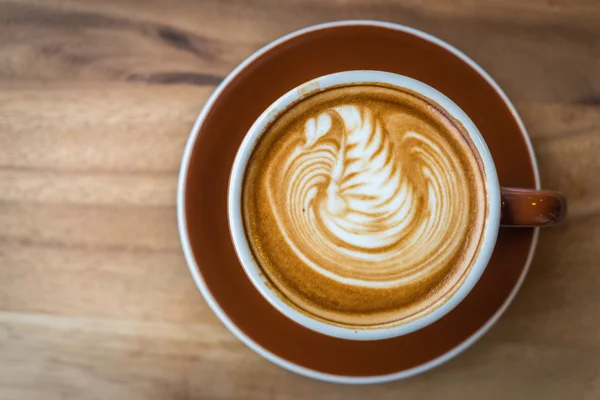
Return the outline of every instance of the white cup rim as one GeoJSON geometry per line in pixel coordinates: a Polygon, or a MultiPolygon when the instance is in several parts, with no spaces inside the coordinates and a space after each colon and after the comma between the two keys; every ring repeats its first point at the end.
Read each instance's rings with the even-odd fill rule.
{"type": "Polygon", "coordinates": [[[319,77],[303,84],[291,90],[272,103],[258,118],[248,131],[237,152],[231,172],[228,190],[228,217],[230,232],[236,254],[246,274],[253,285],[266,300],[282,314],[304,327],[326,335],[344,339],[359,340],[377,340],[401,336],[423,328],[438,320],[455,308],[468,294],[476,284],[483,273],[491,257],[498,235],[500,216],[500,189],[496,169],[490,152],[481,134],[473,122],[463,110],[445,95],[424,83],[408,77],[390,72],[367,70],[339,72],[319,77]],[[482,233],[482,243],[475,262],[467,277],[458,290],[443,304],[429,313],[419,318],[397,326],[358,330],[334,325],[312,318],[290,306],[271,289],[254,256],[248,242],[243,224],[241,201],[243,180],[247,163],[257,141],[269,123],[283,110],[296,101],[314,92],[334,86],[354,83],[384,83],[413,90],[438,103],[465,127],[482,160],[488,210],[482,233]]]}

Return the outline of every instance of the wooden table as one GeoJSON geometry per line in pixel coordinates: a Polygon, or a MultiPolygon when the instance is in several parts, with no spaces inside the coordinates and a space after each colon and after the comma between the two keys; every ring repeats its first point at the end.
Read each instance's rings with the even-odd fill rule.
{"type": "Polygon", "coordinates": [[[0,399],[211,399],[215,398],[330,399],[395,398],[416,399],[600,399],[600,4],[599,0],[565,0],[419,1],[350,0],[269,2],[265,0],[209,1],[108,0],[90,1],[0,1],[0,399]],[[190,127],[211,91],[236,64],[268,41],[293,30],[319,22],[354,18],[390,20],[428,31],[459,47],[487,69],[514,101],[530,131],[539,160],[544,187],[564,190],[570,198],[570,220],[560,227],[544,230],[530,274],[515,302],[493,330],[461,356],[422,376],[385,385],[350,387],[317,382],[289,373],[260,358],[237,340],[212,313],[194,286],[181,253],[175,218],[175,190],[179,162],[190,127]]]}

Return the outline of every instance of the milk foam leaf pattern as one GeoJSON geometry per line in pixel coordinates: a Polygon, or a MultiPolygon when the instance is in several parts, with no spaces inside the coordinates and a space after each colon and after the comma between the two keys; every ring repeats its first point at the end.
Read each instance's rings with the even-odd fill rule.
{"type": "Polygon", "coordinates": [[[271,182],[269,194],[274,215],[288,245],[305,264],[320,274],[345,284],[383,288],[410,283],[438,268],[444,268],[460,249],[469,224],[469,216],[462,200],[469,198],[469,187],[463,176],[451,172],[460,170],[461,162],[456,152],[445,139],[423,134],[413,129],[404,129],[394,114],[383,114],[365,105],[343,104],[328,109],[316,116],[307,119],[304,125],[304,141],[291,152],[271,182]]]}

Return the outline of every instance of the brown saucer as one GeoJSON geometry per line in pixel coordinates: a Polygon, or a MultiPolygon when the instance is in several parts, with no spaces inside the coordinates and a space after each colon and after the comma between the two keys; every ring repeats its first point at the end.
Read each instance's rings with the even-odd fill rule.
{"type": "Polygon", "coordinates": [[[316,26],[289,35],[258,51],[233,71],[208,101],[193,129],[182,162],[178,195],[178,218],[184,252],[194,279],[211,308],[237,337],[260,354],[283,367],[311,377],[338,382],[356,383],[379,382],[406,377],[433,367],[455,356],[484,334],[499,317],[515,295],[528,269],[537,238],[537,229],[501,229],[495,250],[489,265],[476,287],[458,307],[436,323],[409,335],[378,341],[352,341],[323,336],[292,322],[269,305],[253,287],[238,262],[229,235],[226,211],[228,177],[237,148],[252,123],[274,100],[295,86],[319,76],[339,71],[365,69],[395,72],[427,83],[454,100],[473,120],[485,138],[494,158],[501,186],[539,188],[536,164],[527,133],[510,102],[488,75],[463,54],[441,41],[421,32],[398,25],[365,21],[347,21],[316,26]]]}

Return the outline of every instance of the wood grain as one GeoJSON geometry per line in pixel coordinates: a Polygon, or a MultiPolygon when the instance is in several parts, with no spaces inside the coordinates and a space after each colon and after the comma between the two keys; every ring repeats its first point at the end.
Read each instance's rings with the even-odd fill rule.
{"type": "Polygon", "coordinates": [[[600,103],[600,3],[596,0],[387,1],[371,0],[222,1],[148,0],[69,1],[1,1],[0,6],[0,399],[286,399],[433,398],[456,399],[596,399],[600,397],[600,103]],[[321,383],[293,375],[258,357],[235,339],[212,314],[192,283],[180,250],[175,219],[175,189],[179,161],[191,124],[211,91],[235,65],[259,47],[282,34],[315,23],[346,18],[367,18],[393,21],[423,29],[458,46],[488,70],[514,100],[529,129],[538,156],[544,187],[563,190],[570,198],[570,218],[562,227],[544,230],[529,278],[509,311],[488,335],[458,358],[425,375],[386,385],[350,387],[321,383]]]}

